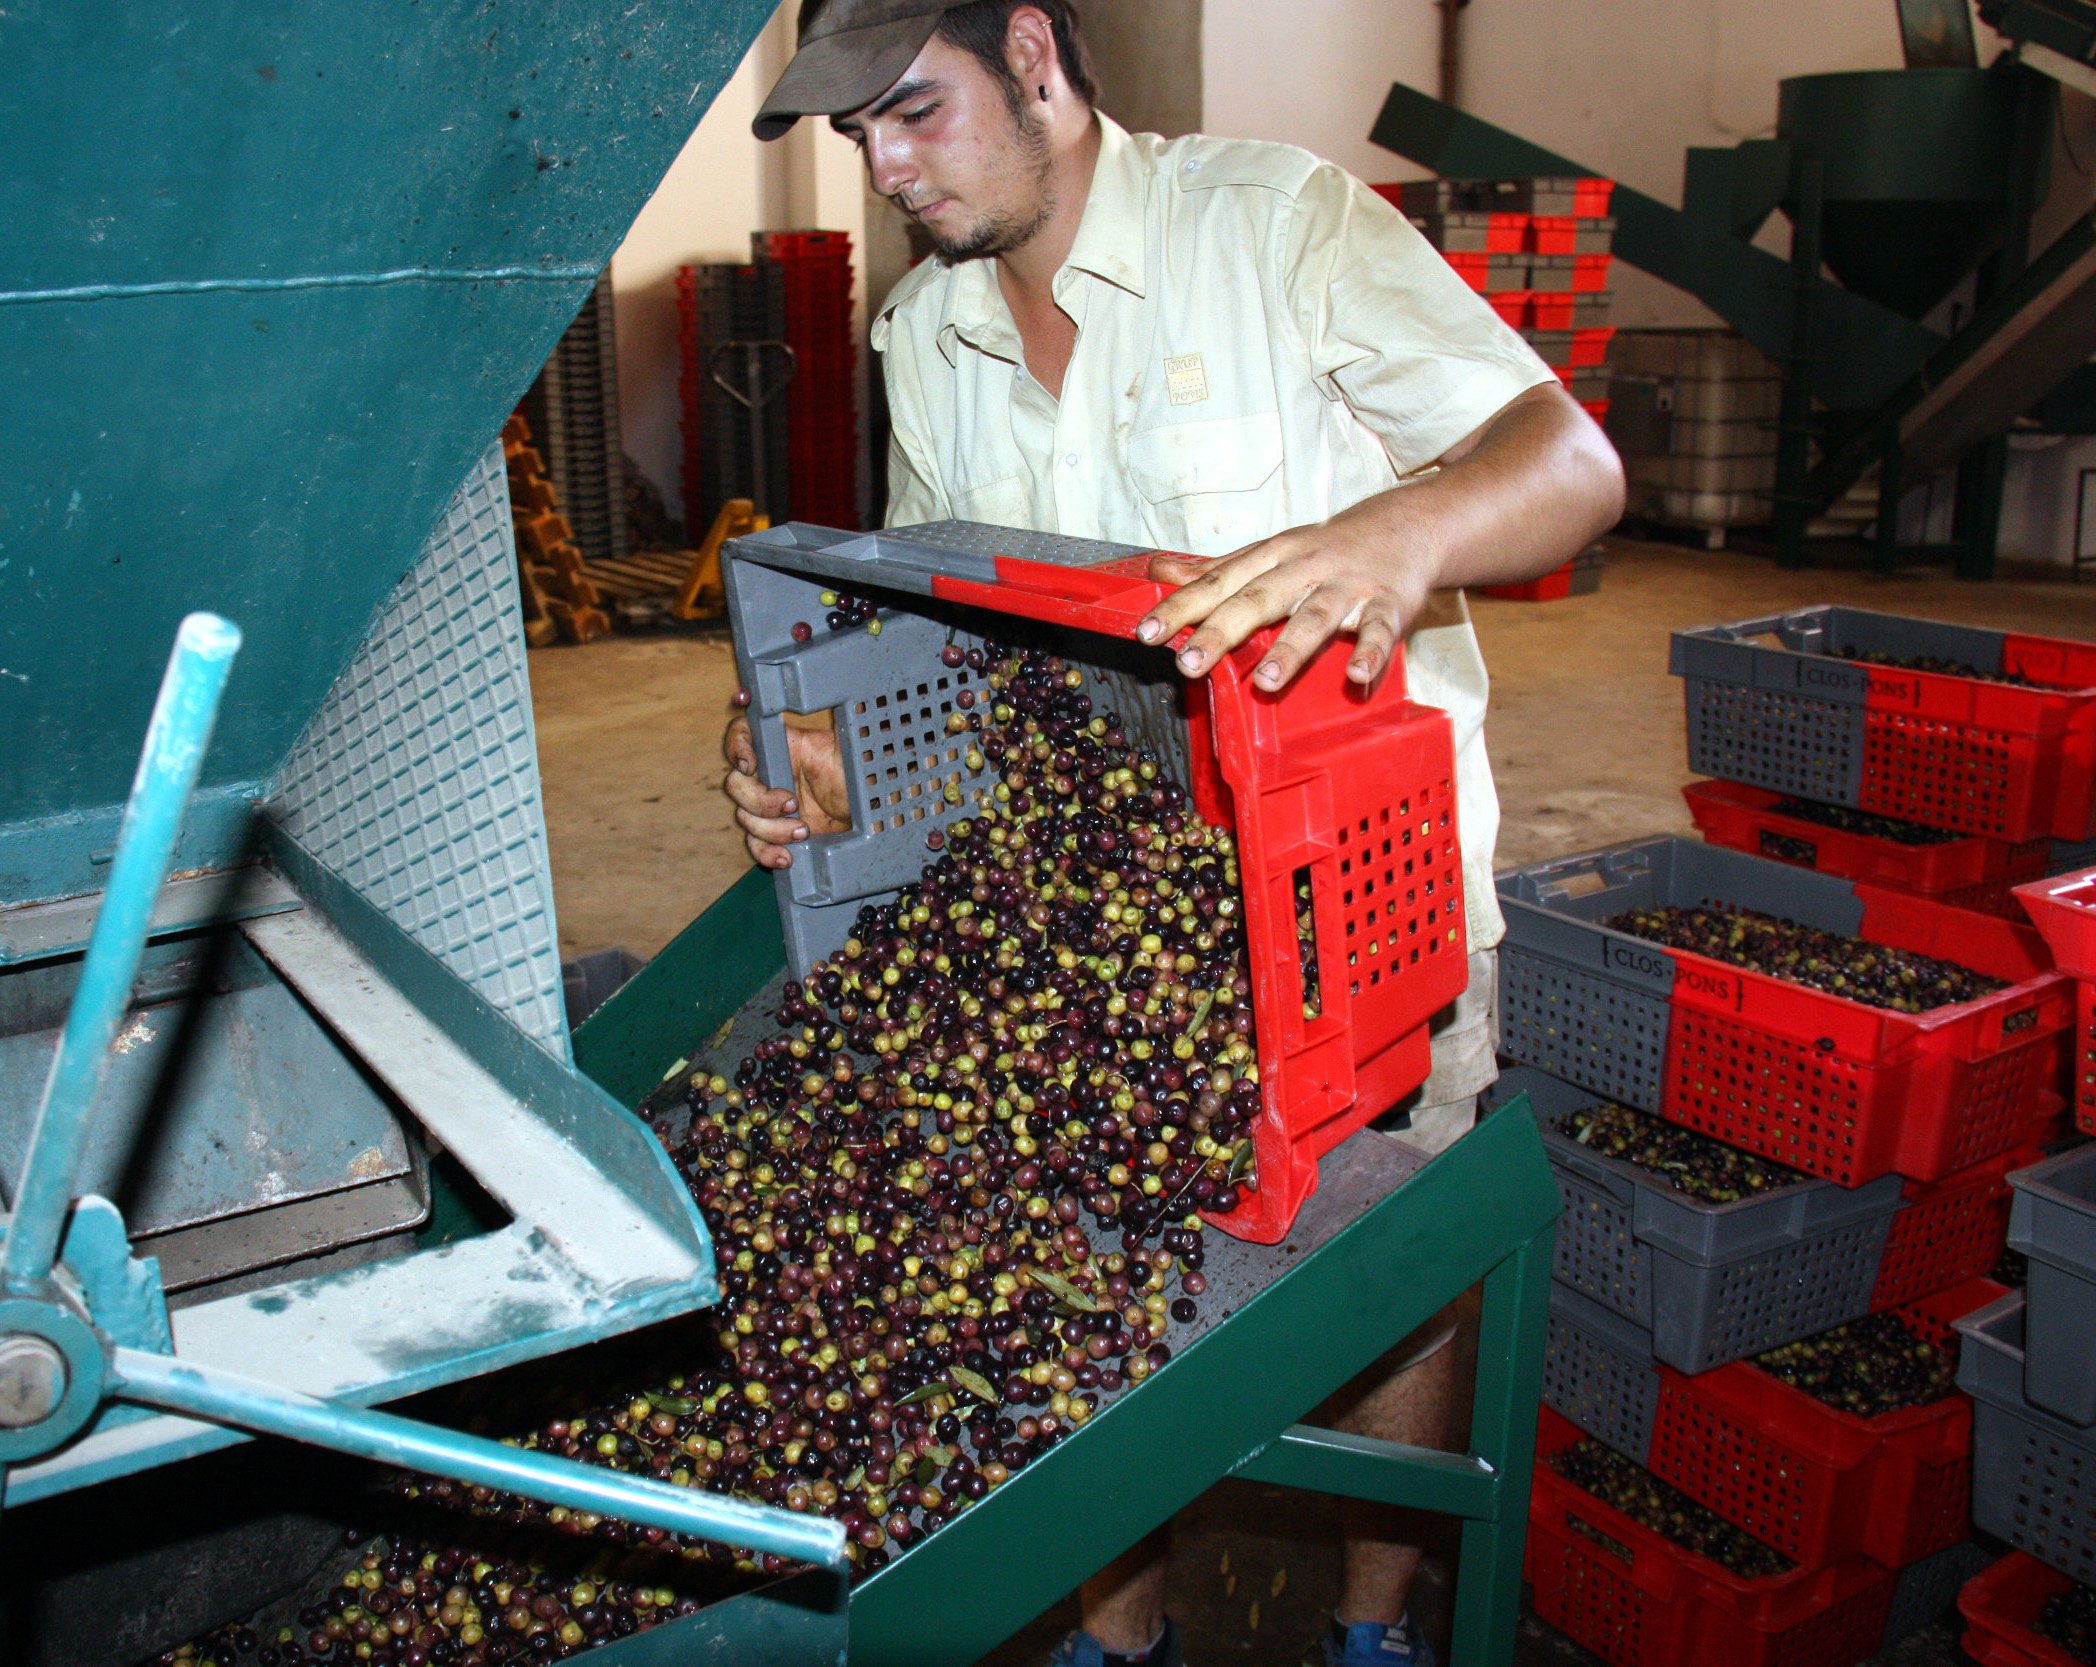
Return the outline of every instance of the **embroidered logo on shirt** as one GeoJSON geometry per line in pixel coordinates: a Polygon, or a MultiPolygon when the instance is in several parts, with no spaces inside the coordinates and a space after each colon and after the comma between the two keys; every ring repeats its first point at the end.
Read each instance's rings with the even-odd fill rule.
{"type": "Polygon", "coordinates": [[[1169,402],[1175,406],[1203,402],[1209,397],[1203,357],[1199,352],[1167,358],[1164,362],[1169,402]]]}

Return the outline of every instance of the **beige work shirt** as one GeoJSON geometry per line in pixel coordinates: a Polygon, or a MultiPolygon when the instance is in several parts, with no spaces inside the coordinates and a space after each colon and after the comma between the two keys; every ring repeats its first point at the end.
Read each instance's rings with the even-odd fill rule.
{"type": "MultiPolygon", "coordinates": [[[[1079,330],[1059,401],[1026,372],[1021,341],[989,260],[924,261],[896,286],[873,323],[872,345],[883,354],[891,419],[889,525],[955,518],[1214,556],[1329,516],[1426,469],[1523,391],[1554,376],[1399,213],[1346,172],[1294,146],[1203,137],[1132,136],[1102,116],[1103,143],[1078,234],[1053,291],[1079,330]]],[[[1491,948],[1504,933],[1491,882],[1499,812],[1482,734],[1489,682],[1462,595],[1439,596],[1407,638],[1405,672],[1411,698],[1446,709],[1453,720],[1470,947],[1491,948]]]]}

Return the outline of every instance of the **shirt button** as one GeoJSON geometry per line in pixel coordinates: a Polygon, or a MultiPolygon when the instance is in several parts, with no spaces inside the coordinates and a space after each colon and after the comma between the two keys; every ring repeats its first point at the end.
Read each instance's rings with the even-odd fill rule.
{"type": "Polygon", "coordinates": [[[1187,161],[1184,165],[1184,171],[1189,172],[1193,172],[1197,171],[1201,168],[1202,164],[1198,159],[1187,161]]]}
{"type": "Polygon", "coordinates": [[[1079,462],[1079,455],[1074,451],[1065,454],[1063,461],[1067,467],[1075,468],[1079,462]]]}

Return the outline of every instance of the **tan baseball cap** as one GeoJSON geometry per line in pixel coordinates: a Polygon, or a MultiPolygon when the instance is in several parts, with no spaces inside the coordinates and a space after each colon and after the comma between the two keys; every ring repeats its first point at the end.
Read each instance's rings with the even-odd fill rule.
{"type": "Polygon", "coordinates": [[[783,136],[803,115],[837,115],[861,108],[894,85],[936,31],[938,20],[957,0],[805,0],[800,13],[800,46],[752,124],[755,137],[767,141],[783,136]]]}

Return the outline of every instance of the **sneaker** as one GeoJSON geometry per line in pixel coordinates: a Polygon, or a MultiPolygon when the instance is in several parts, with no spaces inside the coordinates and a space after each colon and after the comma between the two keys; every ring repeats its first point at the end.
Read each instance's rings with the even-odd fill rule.
{"type": "Polygon", "coordinates": [[[1313,1654],[1305,1658],[1304,1667],[1438,1667],[1435,1653],[1408,1613],[1401,1623],[1393,1628],[1379,1623],[1359,1623],[1343,1628],[1334,1620],[1321,1635],[1321,1657],[1313,1654]]]}
{"type": "Polygon", "coordinates": [[[1185,1667],[1179,1631],[1175,1623],[1167,1619],[1160,1639],[1147,1656],[1140,1658],[1108,1655],[1097,1640],[1080,1628],[1064,1638],[1050,1658],[1049,1667],[1107,1667],[1107,1663],[1140,1660],[1143,1667],[1185,1667]]]}

